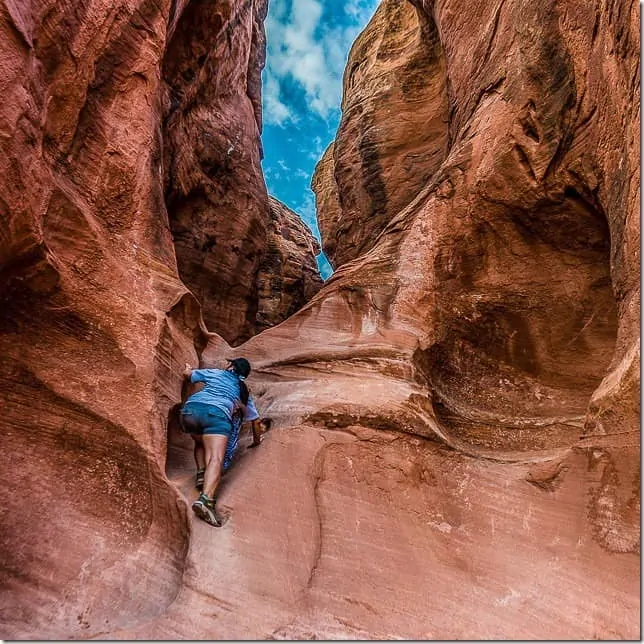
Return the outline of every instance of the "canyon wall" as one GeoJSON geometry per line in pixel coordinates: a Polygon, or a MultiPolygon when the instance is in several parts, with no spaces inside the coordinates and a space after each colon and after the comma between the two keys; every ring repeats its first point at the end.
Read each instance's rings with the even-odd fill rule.
{"type": "Polygon", "coordinates": [[[164,83],[163,141],[165,197],[175,246],[180,277],[202,304],[203,317],[209,329],[215,330],[234,345],[254,335],[258,304],[257,276],[269,235],[269,201],[260,164],[261,156],[260,132],[261,126],[260,74],[264,63],[265,47],[263,24],[268,2],[228,0],[215,2],[189,2],[179,17],[165,53],[162,71],[164,83]]]}
{"type": "MultiPolygon", "coordinates": [[[[231,341],[257,332],[258,276],[272,222],[260,166],[261,76],[265,49],[263,26],[267,2],[53,2],[0,2],[0,85],[4,99],[0,111],[0,378],[1,489],[4,497],[0,543],[2,637],[88,638],[162,613],[180,591],[191,534],[186,505],[165,474],[168,417],[180,398],[183,364],[196,364],[209,336],[200,312],[231,341]]],[[[291,261],[284,247],[283,263],[291,261]]]]}
{"type": "Polygon", "coordinates": [[[163,121],[164,191],[180,277],[201,303],[205,325],[235,345],[292,314],[312,296],[321,283],[315,259],[318,252],[314,238],[295,213],[276,215],[276,202],[268,196],[261,167],[261,76],[266,50],[263,22],[267,11],[267,1],[232,0],[213,2],[190,2],[179,16],[163,57],[163,121]]]}
{"type": "MultiPolygon", "coordinates": [[[[259,175],[259,69],[263,61],[263,2],[0,4],[0,390],[4,529],[0,538],[3,637],[100,639],[637,639],[640,635],[639,228],[639,6],[635,2],[385,0],[351,52],[337,139],[325,154],[315,177],[323,245],[337,271],[299,312],[232,349],[253,332],[253,324],[290,309],[291,264],[283,253],[309,248],[310,238],[297,228],[277,238],[280,222],[292,216],[267,196],[259,175]],[[236,466],[225,476],[217,504],[227,523],[218,530],[194,519],[187,504],[196,497],[190,439],[176,430],[183,364],[221,365],[224,358],[244,354],[254,365],[248,382],[262,413],[276,420],[257,450],[244,435],[236,466]],[[231,296],[207,313],[209,280],[222,279],[231,296]],[[275,269],[285,286],[277,297],[268,276],[275,269]]],[[[302,261],[303,284],[312,284],[309,261],[302,261]]]]}
{"type": "Polygon", "coordinates": [[[357,257],[372,247],[379,234],[394,216],[410,203],[443,162],[447,147],[447,97],[445,89],[445,62],[434,23],[423,14],[412,10],[407,2],[382,2],[368,28],[358,37],[351,50],[345,73],[341,120],[335,142],[329,147],[317,169],[312,182],[317,199],[323,248],[332,265],[337,266],[357,257]]]}
{"type": "Polygon", "coordinates": [[[549,425],[552,440],[568,443],[566,422],[591,432],[610,418],[606,405],[595,400],[624,385],[629,432],[639,425],[631,386],[620,380],[632,378],[639,353],[639,276],[638,176],[639,41],[635,28],[636,6],[620,3],[583,8],[577,3],[528,8],[521,2],[479,6],[475,12],[462,11],[457,2],[414,3],[385,1],[352,50],[345,75],[344,111],[337,138],[319,163],[313,183],[317,194],[323,246],[340,270],[300,319],[335,306],[353,332],[351,345],[386,345],[410,352],[417,380],[430,391],[431,412],[445,433],[483,447],[498,435],[501,446],[519,445],[530,434],[537,447],[538,426],[549,425]],[[393,134],[407,119],[405,110],[419,92],[414,84],[403,86],[399,62],[421,60],[435,94],[418,101],[414,128],[425,117],[435,147],[426,161],[407,166],[391,155],[392,147],[404,156],[420,138],[393,134]],[[388,193],[409,185],[406,201],[386,217],[374,216],[369,200],[355,199],[356,193],[369,194],[376,175],[388,193]],[[376,131],[383,140],[360,157],[351,146],[376,131]],[[375,113],[398,115],[373,127],[375,113]],[[388,89],[377,105],[371,99],[381,86],[388,89]],[[392,48],[404,54],[388,64],[392,48]],[[558,416],[569,418],[562,426],[553,420],[558,416]],[[419,30],[435,38],[418,39],[419,30]]]}
{"type": "MultiPolygon", "coordinates": [[[[231,514],[226,553],[212,552],[219,563],[237,548],[252,557],[242,538],[245,531],[266,534],[262,555],[283,583],[243,583],[245,606],[274,601],[271,614],[260,611],[257,625],[218,622],[225,630],[259,637],[497,639],[638,638],[640,617],[639,186],[639,14],[635,2],[464,3],[460,0],[417,2],[386,0],[351,52],[345,76],[344,112],[336,140],[324,155],[314,178],[323,246],[338,270],[311,302],[285,322],[248,341],[240,349],[256,367],[249,383],[260,397],[260,409],[277,420],[262,456],[253,451],[221,501],[231,514]],[[267,493],[261,516],[253,515],[243,476],[260,490],[282,453],[292,464],[279,483],[289,501],[267,493]],[[411,118],[405,96],[419,97],[414,83],[404,88],[398,62],[424,59],[425,81],[437,95],[421,97],[411,118]],[[422,164],[400,162],[422,140],[423,122],[434,132],[422,164]],[[301,565],[283,549],[287,543],[301,543],[301,565]],[[416,132],[392,142],[410,118],[416,132]]],[[[203,352],[207,361],[231,354],[213,344],[203,352]]],[[[165,633],[174,619],[168,616],[144,633],[165,633]]],[[[223,599],[238,605],[234,595],[224,590],[223,599]]],[[[255,579],[241,562],[238,570],[255,579]]]]}
{"type": "Polygon", "coordinates": [[[160,65],[167,35],[168,7],[151,2],[62,4],[54,2],[3,3],[0,9],[2,106],[0,172],[2,182],[0,348],[3,521],[1,541],[3,636],[69,638],[93,635],[133,619],[157,615],[173,600],[180,586],[188,544],[186,510],[164,477],[165,427],[170,400],[181,382],[177,372],[184,360],[196,359],[194,339],[203,338],[197,304],[179,279],[163,198],[160,65]]]}
{"type": "Polygon", "coordinates": [[[258,290],[258,309],[256,319],[256,328],[260,331],[280,323],[297,311],[319,291],[323,282],[315,259],[321,250],[319,244],[308,228],[297,214],[275,198],[270,197],[270,226],[267,244],[257,278],[258,290]]]}

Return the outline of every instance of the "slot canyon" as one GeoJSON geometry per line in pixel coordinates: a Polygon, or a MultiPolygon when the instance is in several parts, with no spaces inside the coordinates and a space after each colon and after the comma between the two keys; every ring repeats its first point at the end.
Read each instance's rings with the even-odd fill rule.
{"type": "Polygon", "coordinates": [[[561,639],[640,639],[640,6],[632,0],[483,0],[384,0],[352,46],[344,75],[340,126],[312,176],[321,244],[292,210],[269,193],[262,170],[262,70],[265,64],[267,0],[1,0],[0,5],[0,350],[0,484],[2,495],[0,636],[6,639],[561,639]],[[254,366],[248,382],[261,414],[274,422],[256,451],[244,432],[234,466],[223,478],[218,503],[226,524],[216,529],[195,518],[189,506],[196,497],[192,441],[178,426],[185,363],[216,368],[241,355],[254,366]],[[314,259],[323,250],[335,271],[323,282],[314,259]]]}

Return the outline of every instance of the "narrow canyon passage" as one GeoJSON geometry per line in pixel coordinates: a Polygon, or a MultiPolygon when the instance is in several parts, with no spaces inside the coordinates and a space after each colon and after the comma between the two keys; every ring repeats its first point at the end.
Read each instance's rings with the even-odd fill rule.
{"type": "MultiPolygon", "coordinates": [[[[274,430],[258,450],[247,450],[225,477],[219,507],[229,520],[217,531],[193,518],[189,563],[181,594],[162,618],[136,628],[110,634],[125,639],[183,638],[188,632],[198,639],[229,632],[246,639],[364,639],[424,637],[430,639],[503,639],[511,622],[513,634],[519,639],[610,636],[617,639],[634,637],[638,627],[620,630],[615,623],[629,623],[629,615],[637,611],[638,580],[627,572],[637,560],[636,553],[611,557],[584,529],[586,487],[602,473],[588,474],[586,456],[580,452],[571,458],[510,464],[469,457],[419,438],[355,426],[335,431],[302,426],[274,430]],[[612,597],[611,627],[606,621],[605,597],[612,597]]],[[[169,476],[188,499],[196,498],[188,446],[181,461],[176,455],[169,476]]]]}
{"type": "MultiPolygon", "coordinates": [[[[0,486],[6,499],[0,545],[2,636],[15,639],[636,639],[640,634],[640,435],[639,6],[629,0],[612,2],[383,0],[349,52],[343,81],[342,114],[335,138],[321,155],[312,181],[321,236],[319,244],[294,211],[269,194],[262,170],[262,70],[266,61],[267,0],[42,2],[25,6],[0,0],[0,84],[6,97],[0,110],[0,486]],[[244,434],[236,462],[223,479],[217,505],[227,522],[215,529],[195,517],[189,506],[196,497],[191,439],[178,429],[184,365],[217,366],[241,354],[254,366],[248,384],[273,427],[256,450],[244,434]],[[321,247],[335,270],[323,284],[314,261],[321,247]]],[[[323,13],[321,0],[309,0],[308,21],[323,13]]],[[[284,4],[285,21],[302,4],[284,4]]]]}
{"type": "MultiPolygon", "coordinates": [[[[315,177],[324,247],[338,270],[327,286],[290,320],[253,338],[240,348],[257,366],[254,384],[266,411],[279,422],[267,445],[272,451],[296,444],[299,467],[304,443],[325,442],[306,463],[308,495],[315,499],[318,546],[310,566],[308,553],[285,583],[266,592],[289,606],[289,618],[267,623],[260,637],[352,637],[505,638],[509,627],[516,638],[625,637],[638,632],[637,564],[639,556],[639,439],[635,397],[639,345],[625,310],[624,275],[616,263],[616,235],[637,235],[612,207],[620,199],[635,206],[636,184],[619,182],[620,198],[609,196],[609,184],[598,185],[588,158],[588,142],[605,130],[612,109],[600,98],[590,100],[574,76],[586,70],[554,10],[536,9],[528,18],[543,26],[529,45],[507,39],[526,7],[481,7],[476,17],[487,29],[469,30],[470,17],[442,6],[419,17],[406,3],[385,3],[354,49],[345,80],[344,120],[315,177]],[[404,109],[404,100],[392,94],[373,106],[373,87],[397,87],[399,68],[381,63],[395,47],[386,39],[392,23],[405,35],[405,55],[415,60],[414,24],[431,33],[439,16],[442,41],[429,58],[436,91],[427,95],[423,114],[444,114],[440,88],[448,88],[449,136],[430,181],[420,177],[421,190],[383,219],[389,186],[407,185],[409,179],[388,155],[387,133],[396,141],[398,121],[378,120],[378,109],[404,109]],[[499,71],[498,60],[530,57],[530,63],[499,71]],[[455,49],[454,33],[470,39],[455,49]]],[[[266,546],[269,560],[285,545],[304,542],[274,518],[290,516],[271,498],[271,531],[280,537],[266,546]]],[[[230,490],[231,538],[239,538],[235,523],[242,491],[230,490]]],[[[214,346],[203,353],[207,362],[223,354],[214,346]]],[[[579,29],[593,30],[593,20],[577,17],[579,29]]],[[[598,87],[599,79],[589,74],[586,84],[598,87]]],[[[245,476],[258,479],[249,462],[245,476]]]]}
{"type": "MultiPolygon", "coordinates": [[[[404,3],[386,2],[354,47],[346,75],[343,119],[335,143],[326,151],[314,178],[325,250],[338,270],[331,280],[299,313],[232,350],[217,340],[201,354],[206,365],[241,352],[256,366],[251,383],[263,411],[278,423],[259,451],[245,451],[224,481],[219,506],[229,520],[215,535],[194,519],[186,587],[164,618],[118,636],[142,638],[183,636],[183,616],[196,610],[209,615],[198,631],[203,638],[214,632],[259,639],[362,638],[506,639],[628,638],[637,635],[639,536],[639,441],[634,430],[618,441],[589,431],[589,408],[619,349],[620,306],[611,263],[611,216],[587,182],[553,169],[553,151],[567,149],[572,166],[578,149],[568,141],[574,129],[558,95],[532,100],[544,80],[517,98],[494,92],[466,117],[460,114],[454,81],[433,20],[404,3]],[[404,111],[406,102],[433,125],[424,150],[402,146],[415,124],[387,117],[391,104],[404,111]],[[397,86],[411,66],[433,82],[397,86]]],[[[196,496],[189,443],[174,433],[169,437],[168,474],[189,502],[196,496]]],[[[518,67],[499,84],[482,72],[480,83],[516,85],[524,72],[518,67]]],[[[570,60],[559,79],[563,93],[570,92],[570,60]]]]}

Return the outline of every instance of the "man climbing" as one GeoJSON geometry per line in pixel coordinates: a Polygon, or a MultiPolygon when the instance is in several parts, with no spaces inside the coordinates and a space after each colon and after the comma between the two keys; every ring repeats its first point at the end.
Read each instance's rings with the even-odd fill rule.
{"type": "Polygon", "coordinates": [[[219,484],[229,439],[233,434],[233,419],[238,414],[242,422],[252,422],[253,442],[251,446],[257,446],[261,441],[261,425],[257,411],[244,381],[250,373],[251,369],[250,363],[244,358],[236,358],[228,361],[229,365],[225,370],[217,369],[194,369],[187,363],[184,372],[184,377],[189,378],[192,383],[201,382],[205,384],[204,388],[190,396],[181,410],[181,424],[185,431],[190,434],[195,442],[195,457],[198,469],[197,476],[197,486],[203,485],[203,489],[198,499],[192,504],[192,508],[197,516],[211,525],[218,527],[222,525],[222,520],[215,509],[215,493],[219,484]]]}

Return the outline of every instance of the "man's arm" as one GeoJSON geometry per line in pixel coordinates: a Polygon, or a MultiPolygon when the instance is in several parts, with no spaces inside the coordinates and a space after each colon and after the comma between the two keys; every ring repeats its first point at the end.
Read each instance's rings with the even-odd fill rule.
{"type": "Polygon", "coordinates": [[[256,419],[251,421],[251,425],[253,436],[253,441],[250,447],[254,447],[260,445],[262,438],[263,431],[262,433],[261,423],[260,419],[256,419]]]}
{"type": "Polygon", "coordinates": [[[272,423],[272,419],[268,418],[258,418],[252,421],[253,442],[248,447],[254,447],[258,446],[261,442],[265,433],[271,428],[272,423]]]}
{"type": "Polygon", "coordinates": [[[253,399],[250,395],[246,406],[244,406],[244,418],[245,422],[250,422],[253,436],[253,441],[248,447],[256,447],[261,443],[264,433],[270,429],[272,422],[272,420],[268,418],[261,418],[258,412],[253,399]]]}

